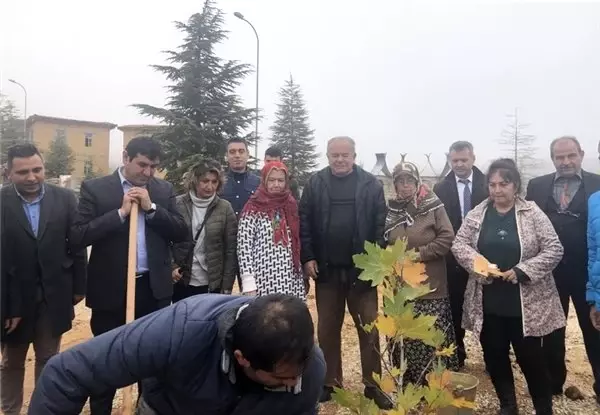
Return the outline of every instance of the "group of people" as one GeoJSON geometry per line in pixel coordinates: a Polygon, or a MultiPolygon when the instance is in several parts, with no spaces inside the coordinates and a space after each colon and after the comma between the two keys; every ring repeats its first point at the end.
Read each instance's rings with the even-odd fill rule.
{"type": "MultiPolygon", "coordinates": [[[[280,407],[293,414],[316,414],[317,402],[329,401],[335,387],[343,388],[341,333],[346,305],[358,331],[364,394],[383,409],[391,409],[391,399],[377,387],[372,375],[381,373],[380,339],[377,331],[361,328],[378,317],[378,289],[360,280],[352,259],[369,240],[384,247],[404,238],[425,265],[431,293],[415,301],[416,312],[436,316],[436,326],[446,334],[447,344],[457,344],[457,355],[445,359],[448,368],[461,371],[468,357],[464,342],[465,329],[473,332],[481,342],[486,368],[498,395],[502,415],[518,413],[509,350],[512,344],[538,415],[552,414],[552,396],[562,394],[566,378],[565,327],[570,299],[574,303],[594,377],[596,394],[600,396],[600,321],[600,215],[600,177],[580,169],[584,153],[575,137],[554,139],[549,150],[557,172],[531,180],[523,198],[519,171],[511,159],[494,160],[485,176],[475,165],[474,147],[464,140],[451,144],[448,159],[452,171],[431,190],[421,180],[418,167],[404,159],[392,171],[395,194],[387,203],[381,182],[356,164],[355,142],[349,137],[334,137],[327,144],[328,166],[310,177],[299,196],[296,178],[290,176],[279,149],[268,148],[260,176],[248,168],[248,145],[242,139],[227,142],[227,171],[215,160],[199,160],[183,178],[184,193],[176,197],[172,184],[153,176],[161,160],[161,147],[149,137],[131,139],[123,153],[123,166],[109,176],[82,182],[79,203],[71,191],[44,183],[44,160],[33,144],[18,145],[7,152],[11,186],[2,187],[2,323],[1,403],[4,414],[19,414],[22,405],[25,356],[31,343],[35,349],[36,387],[30,406],[30,414],[77,414],[89,396],[92,415],[110,414],[116,389],[139,381],[138,415],[192,413],[200,405],[209,413],[251,414],[280,407]],[[138,204],[135,322],[124,326],[129,218],[133,203],[138,204]],[[91,310],[90,327],[95,338],[59,354],[61,335],[71,328],[75,305],[84,299],[91,310]],[[315,285],[318,347],[313,343],[314,328],[305,302],[311,279],[315,285]],[[492,276],[473,266],[480,255],[498,267],[492,276]],[[243,296],[231,296],[236,279],[243,296]]],[[[405,342],[406,382],[421,383],[435,350],[418,341],[405,342]]],[[[399,365],[401,357],[394,351],[390,358],[399,365]]]]}

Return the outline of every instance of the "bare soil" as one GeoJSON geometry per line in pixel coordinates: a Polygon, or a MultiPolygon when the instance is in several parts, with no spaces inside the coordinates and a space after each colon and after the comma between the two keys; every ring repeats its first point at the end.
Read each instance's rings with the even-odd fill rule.
{"type": "MultiPolygon", "coordinates": [[[[585,351],[581,335],[574,312],[572,312],[569,319],[567,333],[567,355],[569,372],[567,386],[573,385],[578,386],[587,399],[575,402],[563,397],[555,399],[555,415],[587,415],[600,414],[600,408],[596,403],[592,389],[593,379],[585,351]]],[[[495,393],[487,375],[485,374],[481,352],[478,342],[470,336],[467,340],[469,358],[467,361],[466,372],[477,376],[480,381],[477,394],[477,405],[476,414],[487,415],[496,414],[498,409],[495,393]]],[[[356,330],[348,313],[343,328],[343,352],[345,387],[357,391],[362,390],[357,336],[356,330]]],[[[73,329],[63,336],[62,345],[62,351],[91,337],[89,325],[90,311],[81,304],[77,308],[73,329]]],[[[534,414],[524,380],[517,365],[513,364],[513,369],[515,373],[519,402],[522,414],[534,414]]],[[[26,366],[25,393],[25,399],[27,404],[34,385],[33,372],[33,350],[30,350],[26,366]]],[[[320,414],[327,415],[351,413],[332,403],[328,403],[321,406],[320,414]]],[[[314,297],[309,295],[309,304],[316,322],[317,318],[314,301],[314,297]]],[[[118,392],[113,415],[120,414],[119,408],[121,396],[118,392]]],[[[87,406],[82,414],[90,414],[87,406]]],[[[23,411],[25,415],[27,408],[26,404],[23,411]]]]}

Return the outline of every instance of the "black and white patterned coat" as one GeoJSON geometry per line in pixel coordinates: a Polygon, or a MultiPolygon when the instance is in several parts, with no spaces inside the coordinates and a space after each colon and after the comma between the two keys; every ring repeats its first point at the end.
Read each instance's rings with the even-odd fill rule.
{"type": "MultiPolygon", "coordinates": [[[[245,212],[239,220],[237,242],[239,267],[242,281],[242,292],[247,293],[255,291],[258,296],[277,293],[292,295],[305,299],[305,291],[303,277],[299,272],[294,270],[291,244],[285,245],[281,243],[275,244],[273,226],[271,220],[266,213],[254,212],[245,212]]],[[[291,236],[288,228],[289,241],[291,236]]]]}

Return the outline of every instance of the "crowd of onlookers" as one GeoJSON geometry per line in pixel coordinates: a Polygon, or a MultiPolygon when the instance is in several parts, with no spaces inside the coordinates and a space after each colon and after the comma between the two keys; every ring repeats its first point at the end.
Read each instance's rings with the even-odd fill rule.
{"type": "MultiPolygon", "coordinates": [[[[11,185],[2,187],[2,322],[1,406],[4,414],[19,414],[23,400],[24,362],[31,343],[35,350],[36,382],[46,362],[59,351],[61,336],[72,327],[73,306],[84,299],[91,310],[90,327],[95,337],[124,325],[130,215],[134,204],[138,205],[135,299],[136,319],[198,294],[232,294],[236,280],[243,296],[289,295],[305,301],[312,280],[315,286],[318,342],[327,365],[319,401],[329,401],[335,387],[343,387],[341,334],[346,306],[354,321],[358,334],[365,396],[374,400],[381,409],[392,408],[390,398],[378,388],[372,374],[381,374],[380,338],[376,330],[367,332],[361,328],[378,316],[378,289],[360,280],[352,256],[363,251],[366,240],[384,247],[404,239],[424,264],[431,292],[413,302],[416,313],[436,316],[435,326],[446,334],[446,345],[456,344],[456,354],[443,360],[450,370],[462,371],[468,359],[464,343],[465,329],[474,333],[481,343],[486,368],[497,393],[503,415],[517,414],[518,408],[509,352],[511,345],[526,380],[537,415],[552,414],[552,396],[563,394],[566,378],[565,324],[571,301],[574,306],[595,380],[594,391],[600,397],[600,243],[600,176],[582,170],[583,151],[576,137],[555,138],[549,152],[557,171],[531,180],[523,190],[521,175],[513,159],[494,160],[485,174],[475,167],[475,152],[470,142],[458,141],[449,146],[448,161],[453,170],[432,189],[422,182],[417,165],[403,159],[392,171],[395,196],[386,202],[381,182],[356,164],[355,142],[349,137],[334,137],[327,144],[328,166],[309,177],[300,196],[296,178],[291,176],[280,149],[268,148],[260,176],[248,168],[248,143],[235,138],[227,143],[227,170],[216,160],[202,159],[192,166],[183,179],[184,193],[176,196],[171,184],[153,176],[161,161],[161,146],[149,137],[131,139],[123,153],[123,166],[110,175],[82,182],[79,202],[71,191],[44,183],[44,161],[33,144],[18,145],[8,151],[8,168],[11,185]],[[481,272],[480,259],[495,265],[494,272],[481,272]],[[88,260],[85,248],[93,247],[88,260]]],[[[395,347],[389,357],[399,367],[406,360],[405,382],[422,384],[435,350],[419,341],[407,340],[401,354],[395,347]]],[[[110,414],[116,386],[89,390],[92,415],[110,414]]]]}

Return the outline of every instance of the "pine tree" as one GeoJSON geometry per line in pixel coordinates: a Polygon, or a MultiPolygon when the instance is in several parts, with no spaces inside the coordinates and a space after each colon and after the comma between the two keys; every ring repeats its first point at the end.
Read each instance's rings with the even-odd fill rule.
{"type": "Polygon", "coordinates": [[[44,157],[45,159],[45,164],[46,176],[50,178],[56,178],[62,175],[70,175],[74,170],[75,158],[75,154],[68,144],[65,134],[59,134],[54,139],[50,145],[49,149],[45,153],[44,157]]]}
{"type": "Polygon", "coordinates": [[[19,113],[12,102],[2,95],[0,95],[0,148],[1,152],[0,159],[0,165],[4,165],[7,160],[7,150],[14,145],[22,143],[26,141],[23,132],[23,119],[19,117],[19,113]]]}
{"type": "Polygon", "coordinates": [[[227,39],[227,32],[222,28],[224,21],[223,12],[215,6],[213,0],[206,0],[202,12],[192,15],[187,23],[175,22],[176,27],[186,35],[184,41],[176,51],[167,51],[169,65],[152,65],[155,70],[164,74],[172,84],[168,87],[169,95],[165,109],[141,104],[134,105],[142,114],[158,119],[167,126],[164,131],[154,136],[162,143],[164,155],[162,164],[167,170],[167,179],[175,183],[179,183],[183,175],[191,165],[201,158],[210,157],[223,162],[226,150],[226,143],[230,138],[239,137],[252,141],[252,136],[244,132],[254,120],[254,109],[245,108],[235,90],[241,82],[251,71],[250,66],[231,60],[225,60],[218,57],[215,52],[216,46],[227,39]]]}
{"type": "Polygon", "coordinates": [[[315,151],[316,147],[314,143],[314,130],[310,129],[308,118],[309,118],[300,86],[294,82],[292,75],[279,92],[280,101],[276,114],[276,120],[270,128],[272,133],[271,144],[280,148],[283,154],[285,162],[292,176],[296,178],[301,185],[306,181],[313,170],[318,164],[317,160],[319,156],[315,151]]]}

